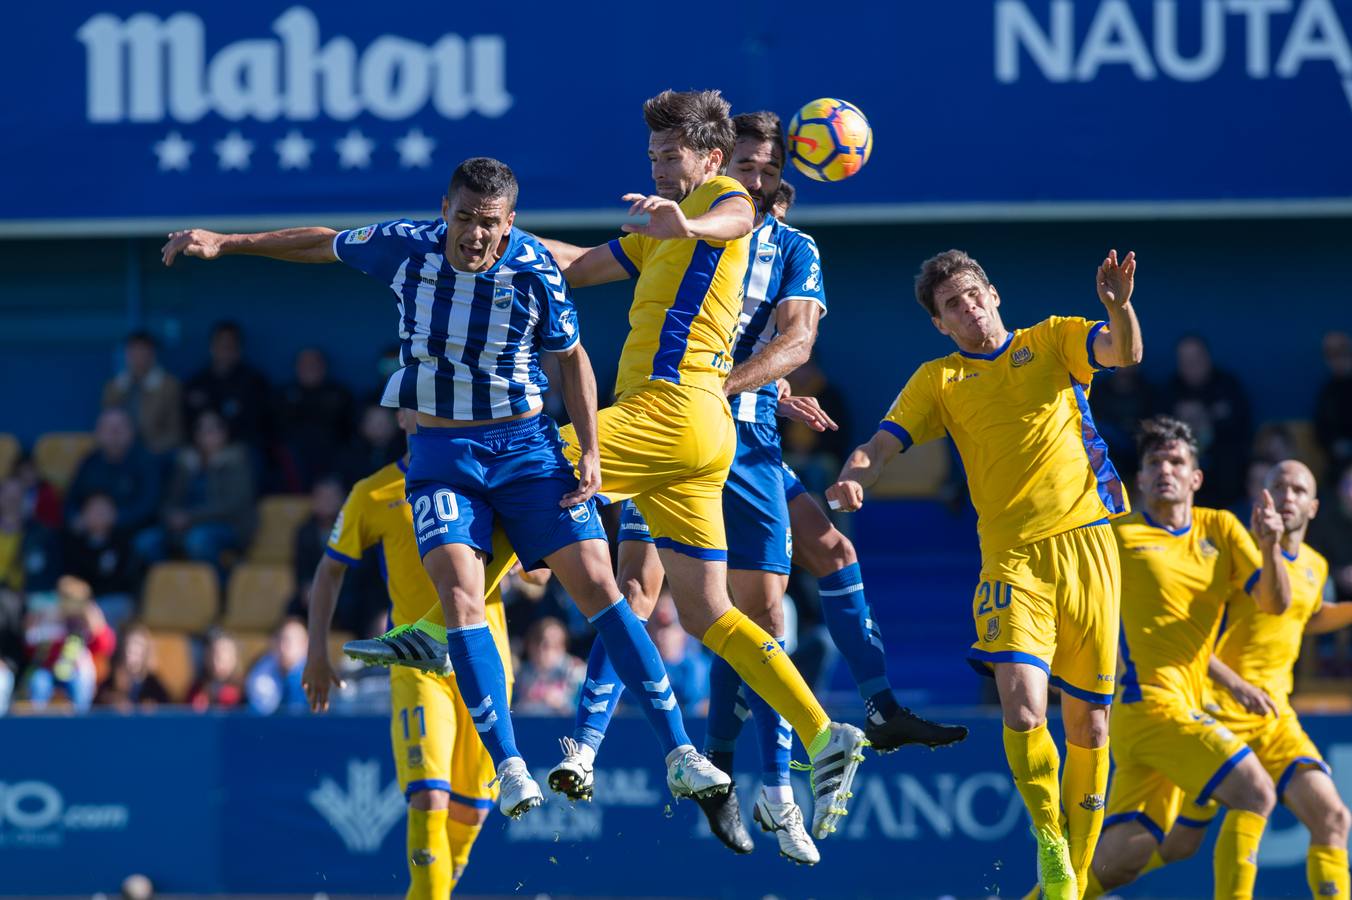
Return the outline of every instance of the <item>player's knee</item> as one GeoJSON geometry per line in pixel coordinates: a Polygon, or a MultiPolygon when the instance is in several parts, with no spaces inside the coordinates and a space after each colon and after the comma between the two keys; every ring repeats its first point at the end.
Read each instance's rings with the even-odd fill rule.
{"type": "Polygon", "coordinates": [[[1045,714],[1029,706],[1018,704],[1004,710],[1004,724],[1013,731],[1022,732],[1032,731],[1045,724],[1045,714]]]}
{"type": "Polygon", "coordinates": [[[482,825],[487,819],[490,810],[486,807],[482,808],[471,806],[458,802],[450,802],[447,808],[448,812],[448,818],[465,825],[476,826],[482,825]]]}
{"type": "Polygon", "coordinates": [[[817,542],[802,541],[797,549],[806,568],[817,578],[823,578],[857,562],[857,555],[851,541],[832,525],[817,542]]]}
{"type": "Polygon", "coordinates": [[[1258,768],[1256,774],[1249,775],[1242,784],[1242,789],[1235,807],[1266,816],[1271,814],[1276,804],[1276,792],[1271,780],[1262,769],[1258,768]]]}
{"type": "Polygon", "coordinates": [[[447,809],[450,804],[450,796],[447,791],[434,789],[423,789],[412,792],[407,799],[408,806],[412,809],[427,811],[447,809]]]}
{"type": "Polygon", "coordinates": [[[1159,853],[1162,860],[1168,865],[1191,857],[1196,854],[1204,840],[1206,832],[1206,828],[1176,825],[1166,837],[1165,841],[1159,845],[1159,853]]]}
{"type": "Polygon", "coordinates": [[[1342,802],[1336,802],[1323,810],[1311,831],[1313,843],[1327,846],[1344,847],[1348,840],[1349,830],[1352,830],[1352,814],[1342,802]]]}

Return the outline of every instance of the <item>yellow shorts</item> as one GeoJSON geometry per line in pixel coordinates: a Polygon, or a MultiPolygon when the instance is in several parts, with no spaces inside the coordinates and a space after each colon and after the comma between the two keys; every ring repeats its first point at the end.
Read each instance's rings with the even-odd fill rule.
{"type": "MultiPolygon", "coordinates": [[[[487,786],[496,776],[495,767],[475,728],[454,676],[443,677],[400,666],[390,668],[391,702],[391,740],[399,784],[406,797],[418,790],[442,790],[450,793],[452,801],[480,809],[492,808],[497,790],[487,786]]],[[[505,613],[499,593],[486,607],[487,618],[507,674],[509,697],[512,689],[513,673],[506,629],[505,613]]]]}
{"type": "Polygon", "coordinates": [[[1120,571],[1117,544],[1107,523],[1084,526],[985,558],[973,606],[977,635],[967,658],[982,674],[989,674],[991,663],[1026,662],[1047,671],[1052,684],[1071,696],[1093,703],[1111,704],[1115,684],[1119,625],[1120,571]]]}
{"type": "MultiPolygon", "coordinates": [[[[726,560],[727,545],[722,512],[722,493],[736,450],[736,432],[727,399],[703,389],[654,380],[599,412],[598,431],[602,484],[601,493],[607,503],[633,498],[658,548],[667,548],[703,559],[726,560]]],[[[566,457],[575,464],[580,456],[572,425],[560,429],[566,457]]]]}
{"type": "Polygon", "coordinates": [[[1241,760],[1252,752],[1243,740],[1209,714],[1184,703],[1148,697],[1139,701],[1115,703],[1110,716],[1111,753],[1115,768],[1109,790],[1104,827],[1126,821],[1138,821],[1160,842],[1174,824],[1205,828],[1217,811],[1211,796],[1217,786],[1241,760]]]}
{"type": "Polygon", "coordinates": [[[1293,776],[1303,769],[1318,769],[1328,774],[1332,773],[1317,747],[1303,729],[1294,710],[1285,700],[1278,700],[1279,715],[1260,717],[1246,711],[1228,693],[1219,692],[1207,705],[1207,710],[1228,727],[1252,749],[1276,786],[1277,798],[1281,800],[1283,793],[1293,776]]]}

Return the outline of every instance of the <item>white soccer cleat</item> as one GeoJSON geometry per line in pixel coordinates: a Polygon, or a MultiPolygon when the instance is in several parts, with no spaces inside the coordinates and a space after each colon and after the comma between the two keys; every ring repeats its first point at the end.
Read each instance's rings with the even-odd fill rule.
{"type": "Polygon", "coordinates": [[[671,752],[667,760],[667,783],[673,797],[705,798],[726,793],[731,786],[731,777],[717,768],[691,745],[684,745],[671,752]]]}
{"type": "Polygon", "coordinates": [[[817,840],[824,839],[835,831],[840,818],[848,813],[848,801],[852,796],[851,787],[860,762],[864,759],[862,751],[868,744],[862,731],[851,725],[832,722],[829,726],[831,736],[827,744],[811,763],[811,784],[814,797],[814,809],[812,833],[817,840]]]}
{"type": "Polygon", "coordinates": [[[580,744],[571,737],[560,738],[560,745],[565,757],[548,773],[548,785],[554,792],[562,794],[571,801],[592,800],[594,788],[593,753],[590,748],[580,744]]]}
{"type": "Polygon", "coordinates": [[[523,759],[519,757],[511,757],[504,760],[497,770],[495,781],[499,788],[498,804],[501,812],[510,818],[516,819],[543,803],[543,794],[538,784],[531,775],[523,759]]]}
{"type": "Polygon", "coordinates": [[[814,865],[820,861],[820,854],[806,830],[801,809],[792,801],[782,804],[773,803],[763,793],[758,797],[753,813],[753,818],[763,831],[774,834],[778,842],[780,854],[798,864],[814,865]]]}

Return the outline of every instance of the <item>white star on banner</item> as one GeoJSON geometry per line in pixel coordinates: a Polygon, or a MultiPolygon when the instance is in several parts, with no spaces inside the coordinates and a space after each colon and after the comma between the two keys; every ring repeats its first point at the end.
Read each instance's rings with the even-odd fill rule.
{"type": "Polygon", "coordinates": [[[340,165],[343,169],[354,168],[367,168],[370,163],[372,153],[375,147],[375,142],[365,137],[359,130],[354,128],[349,131],[346,135],[335,143],[335,147],[338,152],[340,165]]]}
{"type": "Polygon", "coordinates": [[[275,142],[274,147],[278,155],[279,168],[284,169],[307,169],[310,164],[310,156],[314,147],[313,141],[307,140],[297,129],[291,129],[282,140],[275,142]]]}
{"type": "Polygon", "coordinates": [[[189,159],[194,147],[193,143],[185,140],[178,131],[172,131],[163,139],[153,145],[153,150],[158,158],[158,168],[163,171],[173,170],[186,171],[189,167],[189,159]]]}
{"type": "Polygon", "coordinates": [[[254,146],[252,142],[245,139],[238,130],[233,130],[222,140],[217,142],[214,147],[218,157],[218,167],[223,170],[246,170],[250,164],[250,156],[254,146]]]}
{"type": "Polygon", "coordinates": [[[396,144],[400,157],[400,165],[405,168],[430,166],[432,161],[432,152],[436,146],[436,141],[425,135],[420,128],[414,127],[403,137],[397,140],[396,144]]]}

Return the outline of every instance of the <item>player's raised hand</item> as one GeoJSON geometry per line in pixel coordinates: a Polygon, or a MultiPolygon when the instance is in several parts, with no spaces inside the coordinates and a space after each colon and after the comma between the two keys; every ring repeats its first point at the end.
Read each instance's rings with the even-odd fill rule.
{"type": "Polygon", "coordinates": [[[565,495],[560,502],[560,508],[568,508],[585,503],[593,497],[599,489],[601,484],[601,476],[599,458],[599,451],[593,449],[591,452],[582,454],[577,465],[577,471],[579,483],[577,489],[565,495]]]}
{"type": "Polygon", "coordinates": [[[791,396],[780,396],[777,408],[777,414],[782,417],[802,422],[815,431],[838,430],[838,426],[825,412],[815,397],[791,396]]]}
{"type": "Polygon", "coordinates": [[[327,647],[316,647],[312,644],[303,673],[302,680],[303,687],[312,712],[326,712],[329,707],[329,696],[332,687],[345,688],[345,683],[333,668],[329,659],[327,647]]]}
{"type": "Polygon", "coordinates": [[[624,223],[620,228],[627,233],[635,233],[659,239],[677,239],[692,237],[689,223],[677,202],[659,196],[632,193],[623,195],[622,199],[631,203],[628,213],[630,216],[649,215],[649,220],[646,224],[634,223],[624,223]]]}
{"type": "Polygon", "coordinates": [[[209,260],[219,257],[224,235],[203,229],[187,229],[168,234],[169,239],[162,248],[162,258],[164,265],[169,266],[179,254],[209,260]]]}
{"type": "Polygon", "coordinates": [[[1276,508],[1272,497],[1269,491],[1265,489],[1260,499],[1255,505],[1252,517],[1252,528],[1260,546],[1269,546],[1277,541],[1282,535],[1284,531],[1284,526],[1280,512],[1276,508]]]}
{"type": "Polygon", "coordinates": [[[1116,249],[1111,249],[1097,271],[1096,279],[1097,293],[1104,305],[1110,308],[1121,308],[1129,302],[1134,288],[1134,276],[1136,269],[1136,260],[1134,252],[1128,252],[1124,259],[1119,263],[1116,249]]]}
{"type": "Polygon", "coordinates": [[[849,512],[857,511],[863,504],[863,487],[856,481],[842,480],[837,482],[826,489],[825,495],[831,509],[849,512]]]}

